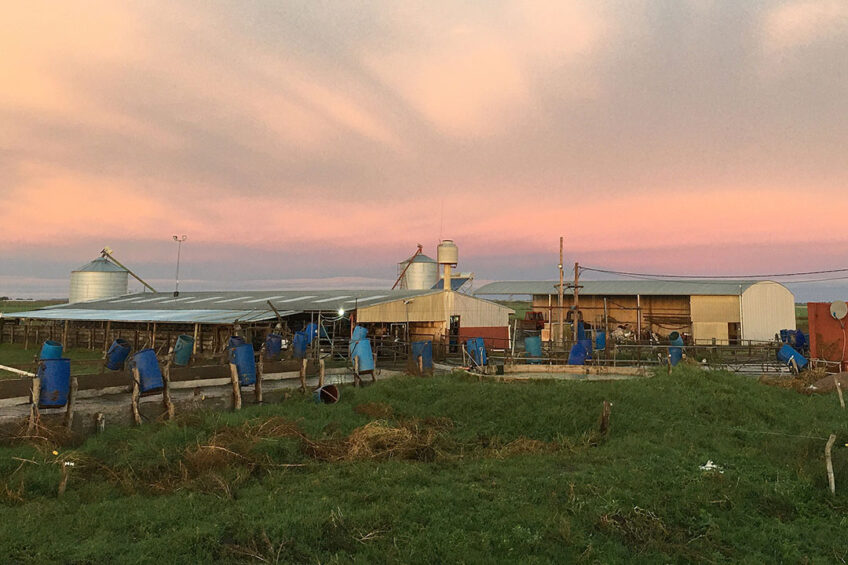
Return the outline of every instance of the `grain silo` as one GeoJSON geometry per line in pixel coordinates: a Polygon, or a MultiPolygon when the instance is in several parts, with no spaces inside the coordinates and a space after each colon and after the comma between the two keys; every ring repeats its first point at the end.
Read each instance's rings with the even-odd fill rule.
{"type": "Polygon", "coordinates": [[[127,294],[128,290],[128,271],[105,258],[100,257],[81,267],[72,271],[70,284],[69,303],[81,302],[90,300],[107,298],[127,294]]]}
{"type": "Polygon", "coordinates": [[[418,290],[431,289],[439,280],[439,270],[436,261],[422,253],[418,253],[412,257],[398,264],[398,271],[401,275],[397,288],[413,290],[418,290]]]}

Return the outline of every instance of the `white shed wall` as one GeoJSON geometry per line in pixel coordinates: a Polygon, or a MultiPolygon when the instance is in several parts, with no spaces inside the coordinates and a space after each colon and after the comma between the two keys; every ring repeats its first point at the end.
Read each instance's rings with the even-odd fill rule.
{"type": "Polygon", "coordinates": [[[773,340],[776,333],[783,329],[796,329],[794,294],[781,284],[769,281],[764,281],[751,286],[742,294],[741,307],[742,340],[768,341],[773,340]]]}

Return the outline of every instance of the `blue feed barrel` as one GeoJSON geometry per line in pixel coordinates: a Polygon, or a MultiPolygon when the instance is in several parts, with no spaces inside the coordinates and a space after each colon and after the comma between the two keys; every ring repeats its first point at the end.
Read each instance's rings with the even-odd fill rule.
{"type": "Polygon", "coordinates": [[[573,345],[570,351],[568,361],[568,365],[585,365],[586,357],[587,352],[583,344],[579,342],[573,345]]]}
{"type": "Polygon", "coordinates": [[[307,345],[311,344],[314,339],[318,337],[318,324],[310,322],[306,327],[304,331],[306,335],[307,345]]]}
{"type": "Polygon", "coordinates": [[[606,332],[602,331],[596,333],[595,338],[595,349],[602,350],[606,349],[606,332]]]}
{"type": "Polygon", "coordinates": [[[236,365],[240,385],[245,386],[255,385],[256,381],[256,369],[254,351],[252,344],[243,344],[234,348],[230,354],[230,362],[236,365]]]}
{"type": "Polygon", "coordinates": [[[161,390],[164,386],[163,376],[154,349],[146,348],[133,355],[131,363],[137,370],[139,375],[139,384],[141,393],[146,393],[161,390]]]}
{"type": "Polygon", "coordinates": [[[373,371],[375,367],[370,341],[367,337],[356,342],[355,342],[351,356],[351,361],[355,358],[359,359],[358,367],[360,372],[373,371]]]}
{"type": "Polygon", "coordinates": [[[529,336],[524,339],[525,351],[527,358],[529,364],[538,364],[541,362],[542,352],[542,344],[540,336],[529,336]]]}
{"type": "Polygon", "coordinates": [[[63,345],[57,341],[46,340],[43,345],[40,352],[39,359],[43,360],[52,359],[58,359],[62,358],[63,352],[63,345]]]}
{"type": "Polygon", "coordinates": [[[67,404],[68,396],[70,385],[70,359],[60,358],[58,359],[44,359],[39,363],[37,374],[41,381],[41,387],[38,401],[40,407],[48,408],[61,407],[67,404]]]}
{"type": "Polygon", "coordinates": [[[119,370],[123,369],[126,360],[131,350],[131,346],[128,341],[120,338],[117,338],[112,344],[107,352],[106,361],[106,367],[111,370],[119,370]]]}
{"type": "Polygon", "coordinates": [[[591,360],[593,352],[593,345],[591,339],[582,339],[578,341],[578,345],[579,344],[585,349],[586,353],[586,358],[591,360]]]}
{"type": "Polygon", "coordinates": [[[807,359],[797,351],[789,345],[785,344],[777,351],[777,356],[778,360],[785,364],[790,365],[790,361],[794,358],[799,370],[805,368],[808,363],[807,359]]]}
{"type": "Polygon", "coordinates": [[[274,358],[281,354],[282,348],[282,336],[278,334],[271,333],[266,337],[265,346],[265,354],[267,358],[274,358]]]}
{"type": "Polygon", "coordinates": [[[413,362],[417,368],[418,358],[422,357],[422,365],[424,369],[429,369],[433,368],[433,360],[432,341],[428,340],[424,341],[416,341],[412,343],[412,350],[413,362]]]}
{"type": "Polygon", "coordinates": [[[681,347],[668,347],[669,359],[672,366],[676,366],[682,359],[682,355],[683,351],[681,347]]]}
{"type": "Polygon", "coordinates": [[[317,389],[313,393],[313,398],[316,403],[334,404],[339,401],[340,395],[339,388],[335,385],[329,384],[331,385],[326,385],[317,389]]]}
{"type": "Polygon", "coordinates": [[[293,352],[294,358],[299,359],[303,359],[306,355],[307,344],[306,339],[307,339],[305,334],[302,330],[295,333],[293,340],[293,352]]]}
{"type": "Polygon", "coordinates": [[[482,366],[487,365],[487,356],[484,339],[479,337],[468,339],[466,343],[466,350],[477,365],[482,366]]]}
{"type": "Polygon", "coordinates": [[[681,347],[685,344],[679,332],[675,331],[669,334],[669,341],[672,346],[681,347]]]}
{"type": "Polygon", "coordinates": [[[186,335],[179,335],[174,347],[173,358],[173,364],[179,366],[186,366],[190,361],[193,353],[194,341],[193,337],[186,335]]]}
{"type": "Polygon", "coordinates": [[[227,348],[229,351],[236,347],[245,343],[245,339],[240,336],[229,336],[227,348]]]}

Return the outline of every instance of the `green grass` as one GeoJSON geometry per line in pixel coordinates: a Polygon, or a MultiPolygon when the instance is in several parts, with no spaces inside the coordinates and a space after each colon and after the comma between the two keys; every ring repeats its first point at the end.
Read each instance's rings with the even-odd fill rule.
{"type": "MultiPolygon", "coordinates": [[[[22,344],[11,344],[5,343],[0,345],[0,365],[19,366],[30,364],[35,367],[34,358],[39,354],[41,343],[33,343],[29,349],[24,349],[22,344]]],[[[103,356],[102,351],[95,351],[82,348],[72,348],[64,350],[63,356],[72,360],[71,366],[72,374],[83,374],[92,372],[98,368],[103,356]],[[83,361],[92,361],[87,364],[83,361]]],[[[20,378],[12,373],[0,371],[0,379],[7,378],[20,378]]]]}
{"type": "Polygon", "coordinates": [[[498,303],[515,310],[515,314],[511,315],[511,319],[524,320],[525,314],[527,311],[532,310],[532,304],[528,301],[511,301],[499,300],[498,303]]]}
{"type": "Polygon", "coordinates": [[[38,301],[34,300],[23,301],[13,300],[0,300],[0,313],[10,313],[34,310],[40,308],[47,306],[59,304],[66,302],[61,300],[42,300],[38,301]]]}
{"type": "Polygon", "coordinates": [[[834,397],[811,397],[763,385],[743,376],[678,367],[673,374],[640,381],[596,382],[479,383],[464,377],[399,378],[361,389],[344,388],[338,405],[317,405],[298,395],[278,404],[247,408],[239,413],[199,413],[172,423],[110,429],[74,448],[24,445],[0,448],[0,552],[11,562],[261,562],[433,562],[502,563],[840,562],[848,556],[848,544],[843,535],[847,509],[848,449],[834,450],[837,497],[828,496],[823,451],[827,434],[838,433],[840,447],[848,440],[848,424],[834,397]],[[359,459],[329,463],[312,458],[305,444],[332,445],[372,420],[355,409],[366,402],[381,409],[391,425],[430,433],[429,449],[381,459],[359,459]],[[257,432],[258,425],[275,415],[297,423],[307,439],[257,432]],[[595,432],[602,401],[613,401],[611,431],[605,439],[595,432]],[[197,460],[198,445],[226,445],[235,455],[219,452],[220,459],[197,460]],[[61,460],[75,460],[65,495],[57,499],[61,460]],[[709,459],[724,468],[723,474],[698,470],[709,459]],[[521,438],[539,440],[523,450],[507,447],[521,438]]]}
{"type": "Polygon", "coordinates": [[[805,332],[809,332],[808,313],[808,309],[806,304],[795,304],[796,325],[797,329],[800,329],[805,332]]]}

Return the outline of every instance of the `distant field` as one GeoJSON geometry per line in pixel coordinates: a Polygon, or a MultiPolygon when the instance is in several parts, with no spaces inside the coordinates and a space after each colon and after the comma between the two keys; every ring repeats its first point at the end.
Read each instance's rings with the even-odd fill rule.
{"type": "Polygon", "coordinates": [[[795,304],[796,323],[796,327],[801,330],[805,332],[809,332],[808,317],[808,310],[806,304],[795,304]]]}
{"type": "Polygon", "coordinates": [[[496,302],[516,311],[512,318],[516,319],[523,320],[525,313],[531,309],[531,303],[528,301],[496,301],[496,302]]]}
{"type": "Polygon", "coordinates": [[[67,301],[62,300],[49,300],[33,301],[11,300],[0,301],[0,313],[11,313],[32,310],[52,305],[61,304],[67,301]]]}
{"type": "MultiPolygon", "coordinates": [[[[41,343],[31,345],[29,349],[24,349],[22,344],[11,344],[5,343],[0,345],[0,365],[16,366],[20,367],[30,364],[35,367],[34,359],[40,351],[41,343]]],[[[72,374],[82,374],[94,372],[99,368],[103,354],[102,351],[79,348],[72,348],[64,351],[64,357],[71,359],[72,374]]],[[[19,376],[8,372],[0,371],[0,379],[9,378],[19,378],[19,376]]]]}

